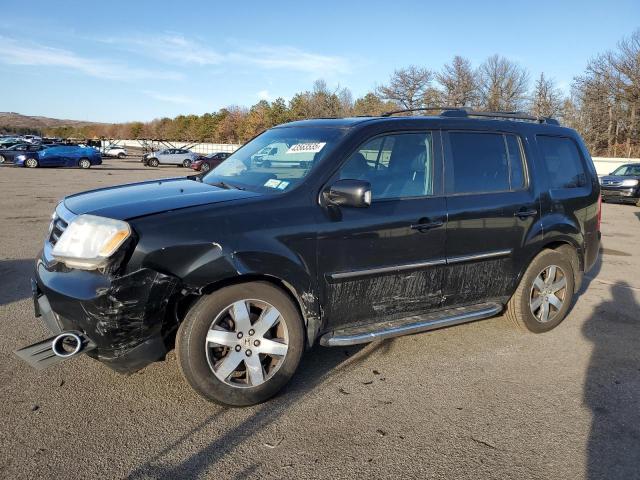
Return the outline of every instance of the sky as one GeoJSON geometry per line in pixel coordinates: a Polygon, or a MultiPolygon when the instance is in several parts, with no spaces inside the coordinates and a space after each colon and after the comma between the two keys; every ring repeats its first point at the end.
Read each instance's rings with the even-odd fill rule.
{"type": "Polygon", "coordinates": [[[347,1],[186,1],[164,5],[160,2],[110,0],[106,3],[63,1],[3,0],[0,17],[0,111],[81,120],[118,122],[212,112],[229,105],[249,106],[262,99],[290,98],[297,92],[311,89],[315,79],[324,79],[331,88],[349,87],[355,99],[387,81],[394,70],[414,64],[437,71],[455,55],[465,56],[476,66],[489,56],[498,53],[526,67],[533,79],[542,72],[568,93],[573,77],[582,73],[589,59],[616,46],[617,41],[640,27],[640,0],[473,1],[347,1]]]}

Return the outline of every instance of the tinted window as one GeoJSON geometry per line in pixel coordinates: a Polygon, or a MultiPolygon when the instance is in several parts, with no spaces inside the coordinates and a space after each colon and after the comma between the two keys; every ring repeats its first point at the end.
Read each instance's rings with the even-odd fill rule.
{"type": "Polygon", "coordinates": [[[465,193],[503,191],[510,190],[509,175],[509,162],[503,135],[499,134],[476,133],[470,132],[450,132],[449,136],[451,148],[451,154],[446,173],[449,193],[465,193]]]}
{"type": "Polygon", "coordinates": [[[373,199],[409,197],[431,195],[433,191],[433,158],[432,137],[430,133],[413,133],[411,134],[401,134],[378,137],[366,143],[348,159],[342,167],[339,174],[341,179],[356,179],[368,181],[372,187],[372,195],[373,199]]]}
{"type": "Polygon", "coordinates": [[[586,185],[586,177],[583,166],[577,146],[571,139],[563,137],[554,137],[537,135],[537,142],[541,150],[542,158],[547,170],[551,189],[570,188],[576,188],[586,185]]]}

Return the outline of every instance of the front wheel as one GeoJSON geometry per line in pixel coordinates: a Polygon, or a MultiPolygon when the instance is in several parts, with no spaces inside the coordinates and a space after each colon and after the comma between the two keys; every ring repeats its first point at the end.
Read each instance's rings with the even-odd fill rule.
{"type": "Polygon", "coordinates": [[[531,263],[524,274],[516,291],[507,305],[506,314],[518,327],[536,333],[541,333],[549,331],[561,323],[571,307],[575,285],[574,271],[571,259],[564,252],[552,250],[543,250],[531,263]]]}
{"type": "Polygon", "coordinates": [[[182,166],[186,168],[189,168],[191,165],[191,160],[187,159],[186,159],[182,162],[182,166]]]}
{"type": "Polygon", "coordinates": [[[78,163],[79,168],[84,169],[89,169],[91,166],[91,164],[89,160],[85,158],[81,159],[80,159],[78,163]]]}
{"type": "Polygon", "coordinates": [[[39,166],[38,160],[34,158],[27,158],[24,163],[25,167],[30,168],[35,168],[39,166]]]}
{"type": "Polygon", "coordinates": [[[159,165],[159,161],[156,159],[154,158],[152,158],[148,160],[147,165],[151,167],[158,167],[159,165]]]}
{"type": "Polygon", "coordinates": [[[252,282],[226,287],[200,299],[189,312],[178,330],[176,341],[176,353],[182,374],[195,391],[208,400],[231,406],[247,406],[263,402],[276,394],[292,377],[300,361],[304,346],[304,333],[302,320],[298,310],[287,294],[278,288],[266,282],[252,282]]]}
{"type": "Polygon", "coordinates": [[[210,168],[209,164],[205,163],[204,162],[201,166],[201,171],[204,172],[208,172],[210,168]]]}

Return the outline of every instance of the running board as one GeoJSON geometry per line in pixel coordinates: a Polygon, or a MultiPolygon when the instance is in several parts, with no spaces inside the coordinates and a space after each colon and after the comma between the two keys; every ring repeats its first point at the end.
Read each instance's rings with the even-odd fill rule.
{"type": "Polygon", "coordinates": [[[417,333],[456,325],[490,317],[500,313],[503,309],[502,305],[495,303],[483,303],[470,306],[455,308],[419,315],[368,325],[334,330],[323,335],[320,340],[320,344],[327,347],[338,346],[347,346],[371,342],[377,340],[417,333]]]}

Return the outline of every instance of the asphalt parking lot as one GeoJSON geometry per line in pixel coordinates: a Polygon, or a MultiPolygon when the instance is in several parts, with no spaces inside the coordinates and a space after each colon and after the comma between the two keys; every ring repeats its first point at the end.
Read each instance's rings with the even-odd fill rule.
{"type": "Polygon", "coordinates": [[[88,170],[0,168],[0,419],[0,478],[184,478],[188,477],[235,478],[516,478],[521,479],[640,478],[640,209],[632,205],[603,205],[603,249],[600,263],[590,273],[570,315],[558,328],[542,336],[518,332],[502,317],[357,348],[326,349],[319,347],[306,354],[294,381],[274,400],[248,409],[228,409],[207,403],[190,390],[179,374],[174,354],[132,376],[122,376],[83,356],[41,373],[31,369],[11,352],[49,335],[33,316],[29,282],[33,259],[42,244],[55,203],[68,193],[115,184],[187,174],[184,168],[146,168],[134,160],[106,160],[105,165],[88,170]]]}

